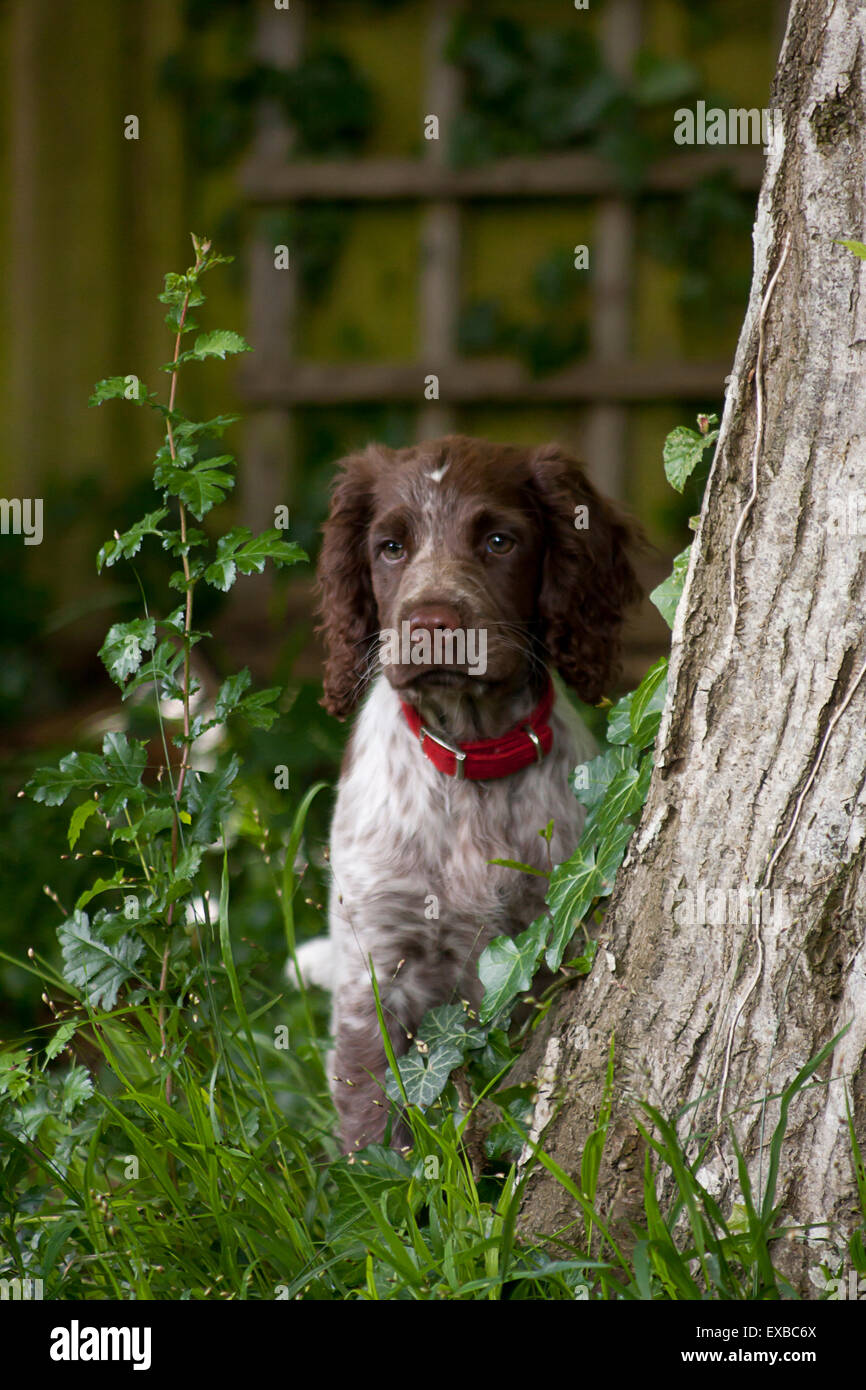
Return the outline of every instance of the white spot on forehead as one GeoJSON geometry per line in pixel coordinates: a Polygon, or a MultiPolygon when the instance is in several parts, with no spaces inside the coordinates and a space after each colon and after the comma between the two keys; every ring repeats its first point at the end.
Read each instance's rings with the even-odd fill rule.
{"type": "Polygon", "coordinates": [[[450,461],[447,461],[436,469],[428,473],[426,476],[436,483],[441,482],[449,466],[450,461]]]}

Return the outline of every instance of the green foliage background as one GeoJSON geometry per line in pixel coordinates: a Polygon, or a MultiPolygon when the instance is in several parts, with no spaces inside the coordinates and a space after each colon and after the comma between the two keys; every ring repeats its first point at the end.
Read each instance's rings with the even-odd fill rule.
{"type": "MultiPolygon", "coordinates": [[[[147,466],[156,438],[144,411],[86,410],[91,385],[110,363],[153,380],[166,352],[151,295],[194,225],[208,229],[224,250],[240,252],[249,226],[234,180],[261,96],[273,97],[297,125],[301,156],[418,155],[426,5],[417,0],[324,0],[309,8],[307,57],[285,76],[249,58],[252,0],[190,0],[174,7],[152,0],[133,6],[98,0],[71,9],[59,26],[51,0],[15,0],[0,11],[0,57],[11,76],[0,123],[0,174],[17,195],[0,224],[0,253],[8,270],[0,310],[0,475],[4,494],[45,496],[47,540],[37,549],[0,536],[0,566],[6,598],[0,612],[0,946],[51,949],[56,912],[44,888],[69,906],[88,880],[88,858],[58,857],[65,825],[58,810],[37,810],[16,796],[35,763],[90,737],[112,702],[96,653],[108,626],[139,615],[141,592],[121,565],[97,578],[92,559],[98,545],[154,507],[147,466]],[[123,119],[131,111],[141,117],[140,141],[122,140],[123,119]]],[[[615,80],[599,58],[596,15],[575,17],[552,0],[488,0],[454,29],[448,51],[466,75],[467,106],[451,142],[450,158],[462,165],[502,155],[585,147],[610,160],[637,200],[639,225],[634,352],[641,357],[721,355],[733,346],[748,283],[750,203],[722,174],[680,198],[648,198],[639,189],[646,162],[667,147],[671,107],[694,98],[763,105],[774,56],[770,12],[743,0],[647,0],[644,51],[631,82],[615,80]]],[[[538,371],[581,357],[587,346],[587,295],[568,268],[575,241],[593,242],[594,209],[577,201],[471,207],[464,222],[461,340],[467,352],[514,352],[538,371]]],[[[298,246],[302,272],[301,353],[324,361],[399,360],[415,353],[418,211],[412,207],[353,208],[337,203],[272,214],[260,228],[271,244],[278,233],[298,246]]],[[[317,708],[318,676],[309,648],[309,569],[301,565],[284,581],[303,595],[291,608],[303,615],[287,633],[277,618],[262,677],[287,685],[278,732],[234,730],[245,797],[277,836],[286,832],[291,812],[273,786],[273,765],[289,763],[293,788],[333,777],[344,733],[317,708]]],[[[374,435],[398,446],[414,437],[412,410],[374,406],[299,411],[297,475],[286,480],[295,540],[313,556],[333,459],[374,435]]],[[[699,469],[680,502],[659,478],[659,441],[693,409],[673,400],[631,410],[628,500],[663,549],[681,551],[703,484],[699,469]]],[[[480,407],[461,411],[460,428],[492,437],[531,440],[571,435],[580,427],[579,409],[480,407]]],[[[281,941],[280,912],[264,894],[260,857],[242,852],[231,861],[243,934],[271,949],[281,941]]],[[[48,1018],[21,967],[0,963],[0,1024],[8,1030],[48,1018]]],[[[231,364],[217,363],[188,377],[188,409],[201,418],[236,409],[231,364]]],[[[214,284],[213,321],[244,325],[244,280],[240,259],[214,284]]],[[[218,635],[208,651],[218,677],[233,669],[232,649],[219,641],[225,596],[209,588],[199,601],[199,621],[218,635]]],[[[158,548],[145,547],[135,561],[145,593],[161,591],[173,564],[158,548]]],[[[328,800],[324,795],[311,807],[308,828],[320,859],[327,834],[328,800]]],[[[301,934],[318,929],[320,885],[298,909],[301,934]]]]}

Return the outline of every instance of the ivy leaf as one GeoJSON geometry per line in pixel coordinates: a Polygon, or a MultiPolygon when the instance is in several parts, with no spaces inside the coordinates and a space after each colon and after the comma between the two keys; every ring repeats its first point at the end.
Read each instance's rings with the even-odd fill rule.
{"type": "Polygon", "coordinates": [[[631,724],[630,715],[634,692],[629,692],[618,701],[609,712],[606,736],[609,743],[619,745],[629,743],[631,736],[631,724]]]}
{"type": "Polygon", "coordinates": [[[646,786],[646,777],[643,764],[639,769],[636,765],[622,769],[612,780],[597,815],[594,825],[599,836],[603,838],[611,834],[618,824],[642,808],[646,786]]]}
{"type": "Polygon", "coordinates": [[[611,747],[602,754],[575,769],[570,778],[572,789],[577,800],[590,811],[601,804],[612,781],[625,768],[634,766],[637,760],[635,752],[628,744],[611,747]]]}
{"type": "Polygon", "coordinates": [[[866,245],[860,241],[854,240],[837,240],[836,243],[846,248],[850,251],[858,258],[862,260],[866,260],[866,245]]]}
{"type": "Polygon", "coordinates": [[[662,711],[666,697],[668,658],[663,656],[649,671],[634,694],[630,710],[631,741],[636,748],[642,749],[650,745],[654,740],[660,724],[662,711]]]}
{"type": "Polygon", "coordinates": [[[546,954],[546,962],[552,970],[558,969],[571,937],[597,898],[602,895],[603,878],[597,862],[598,838],[591,832],[583,835],[573,855],[556,869],[552,876],[547,901],[553,919],[554,929],[546,954]]]}
{"type": "Polygon", "coordinates": [[[683,592],[691,554],[690,545],[673,560],[673,569],[671,575],[653,590],[648,597],[662,615],[669,627],[673,629],[678,604],[683,592]]]}
{"type": "Polygon", "coordinates": [[[480,1011],[481,1023],[488,1022],[511,1005],[516,997],[530,987],[540,953],[544,948],[550,927],[550,919],[543,914],[515,938],[500,937],[494,940],[481,954],[478,965],[478,974],[485,988],[485,992],[480,1011]]]}
{"type": "Polygon", "coordinates": [[[112,679],[121,686],[139,669],[145,651],[152,650],[156,642],[156,626],[154,618],[143,618],[124,623],[116,623],[110,629],[98,654],[112,679]]]}
{"type": "Polygon", "coordinates": [[[574,932],[597,898],[609,895],[635,826],[628,822],[621,822],[599,840],[593,832],[582,838],[574,855],[554,871],[547,900],[554,922],[554,929],[545,957],[546,964],[553,971],[558,970],[574,932]]]}
{"type": "Polygon", "coordinates": [[[428,1046],[431,1053],[435,1051],[453,1057],[454,1067],[464,1060],[467,1051],[483,1046],[485,1038],[479,1030],[468,1027],[466,1011],[460,1004],[440,1006],[428,1012],[418,1030],[418,1038],[428,1046]]]}
{"type": "Polygon", "coordinates": [[[682,492],[688,479],[702,459],[704,451],[715,442],[719,434],[717,429],[701,434],[684,426],[678,426],[668,435],[663,448],[664,467],[667,479],[677,492],[682,492]]]}
{"type": "Polygon", "coordinates": [[[629,842],[636,826],[628,822],[622,822],[615,827],[601,841],[598,847],[596,861],[601,880],[601,894],[608,897],[612,892],[616,875],[623,860],[629,842]]]}
{"type": "MultiPolygon", "coordinates": [[[[425,1109],[436,1101],[448,1083],[452,1071],[456,1063],[449,1062],[447,1054],[433,1053],[427,1056],[413,1047],[410,1052],[399,1058],[397,1064],[409,1104],[425,1109]]],[[[385,1084],[386,1094],[393,1100],[401,1099],[400,1089],[393,1074],[389,1072],[385,1084]]]]}
{"type": "MultiPolygon", "coordinates": [[[[503,1028],[484,1028],[484,1045],[472,1060],[474,1066],[486,1082],[492,1080],[508,1069],[520,1054],[520,1048],[511,1046],[508,1032],[503,1028]]],[[[497,1103],[503,1093],[497,1089],[497,1103]]]]}
{"type": "Polygon", "coordinates": [[[158,525],[168,513],[168,508],[162,508],[148,514],[124,533],[108,541],[100,549],[97,556],[97,568],[100,574],[104,566],[110,567],[122,558],[129,559],[139,552],[145,534],[163,535],[158,525]]]}
{"type": "Polygon", "coordinates": [[[77,910],[56,929],[62,952],[65,977],[70,983],[83,991],[92,1008],[112,1009],[116,1003],[119,991],[136,974],[135,967],[144,949],[144,941],[134,933],[127,932],[112,940],[109,932],[98,927],[95,919],[92,927],[86,912],[77,910]]]}
{"type": "Polygon", "coordinates": [[[335,1233],[357,1232],[370,1218],[368,1202],[380,1207],[390,1192],[399,1190],[401,1206],[408,1198],[413,1176],[412,1168],[401,1154],[392,1148],[372,1144],[350,1163],[343,1159],[330,1165],[329,1176],[336,1185],[336,1196],[329,1208],[328,1229],[335,1233]]]}
{"type": "MultiPolygon", "coordinates": [[[[439,1097],[447,1084],[453,1070],[462,1063],[468,1051],[483,1046],[486,1037],[482,1031],[468,1029],[465,1010],[459,1004],[441,1006],[427,1013],[418,1031],[415,1047],[398,1060],[398,1067],[408,1102],[426,1109],[439,1097]]],[[[401,1099],[400,1088],[395,1077],[390,1073],[386,1080],[386,1092],[395,1102],[401,1099]]]]}
{"type": "Polygon", "coordinates": [[[654,767],[654,759],[652,747],[644,753],[640,766],[640,774],[635,787],[633,802],[630,813],[636,822],[645,804],[654,767]]]}

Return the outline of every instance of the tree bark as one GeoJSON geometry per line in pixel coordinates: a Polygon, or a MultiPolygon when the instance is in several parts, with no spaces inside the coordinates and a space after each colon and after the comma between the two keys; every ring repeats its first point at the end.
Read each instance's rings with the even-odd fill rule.
{"type": "MultiPolygon", "coordinates": [[[[758,1196],[766,1185],[769,1141],[779,1114],[779,1093],[837,1032],[849,1029],[791,1108],[777,1192],[787,1224],[813,1229],[776,1247],[777,1266],[814,1297],[807,1270],[829,1256],[860,1222],[845,1093],[861,1145],[866,1137],[866,985],[864,843],[866,832],[866,642],[863,631],[864,561],[866,554],[866,266],[833,239],[862,237],[866,147],[864,72],[865,13],[859,0],[793,0],[773,93],[778,128],[767,159],[754,233],[754,278],[687,580],[673,635],[669,687],[649,797],[603,925],[603,945],[591,974],[569,992],[522,1059],[538,1082],[535,1133],[545,1129],[545,1148],[572,1176],[601,1109],[611,1034],[616,1058],[613,1110],[597,1205],[619,1224],[642,1210],[641,1097],[673,1119],[696,1156],[700,1136],[713,1136],[700,1175],[727,1215],[741,1198],[729,1129],[731,1122],[758,1196]],[[759,922],[752,895],[765,888],[759,922]]],[[[537,1168],[529,1180],[522,1216],[525,1229],[548,1232],[575,1218],[574,1204],[548,1173],[537,1168]]]]}

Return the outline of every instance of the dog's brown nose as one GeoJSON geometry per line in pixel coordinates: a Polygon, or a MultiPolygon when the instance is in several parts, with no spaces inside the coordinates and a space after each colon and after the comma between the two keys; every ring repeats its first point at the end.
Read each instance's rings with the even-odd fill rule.
{"type": "Polygon", "coordinates": [[[431,603],[417,606],[410,614],[408,619],[410,634],[420,630],[427,630],[432,634],[438,630],[457,631],[461,626],[461,617],[455,608],[445,603],[431,603]]]}

